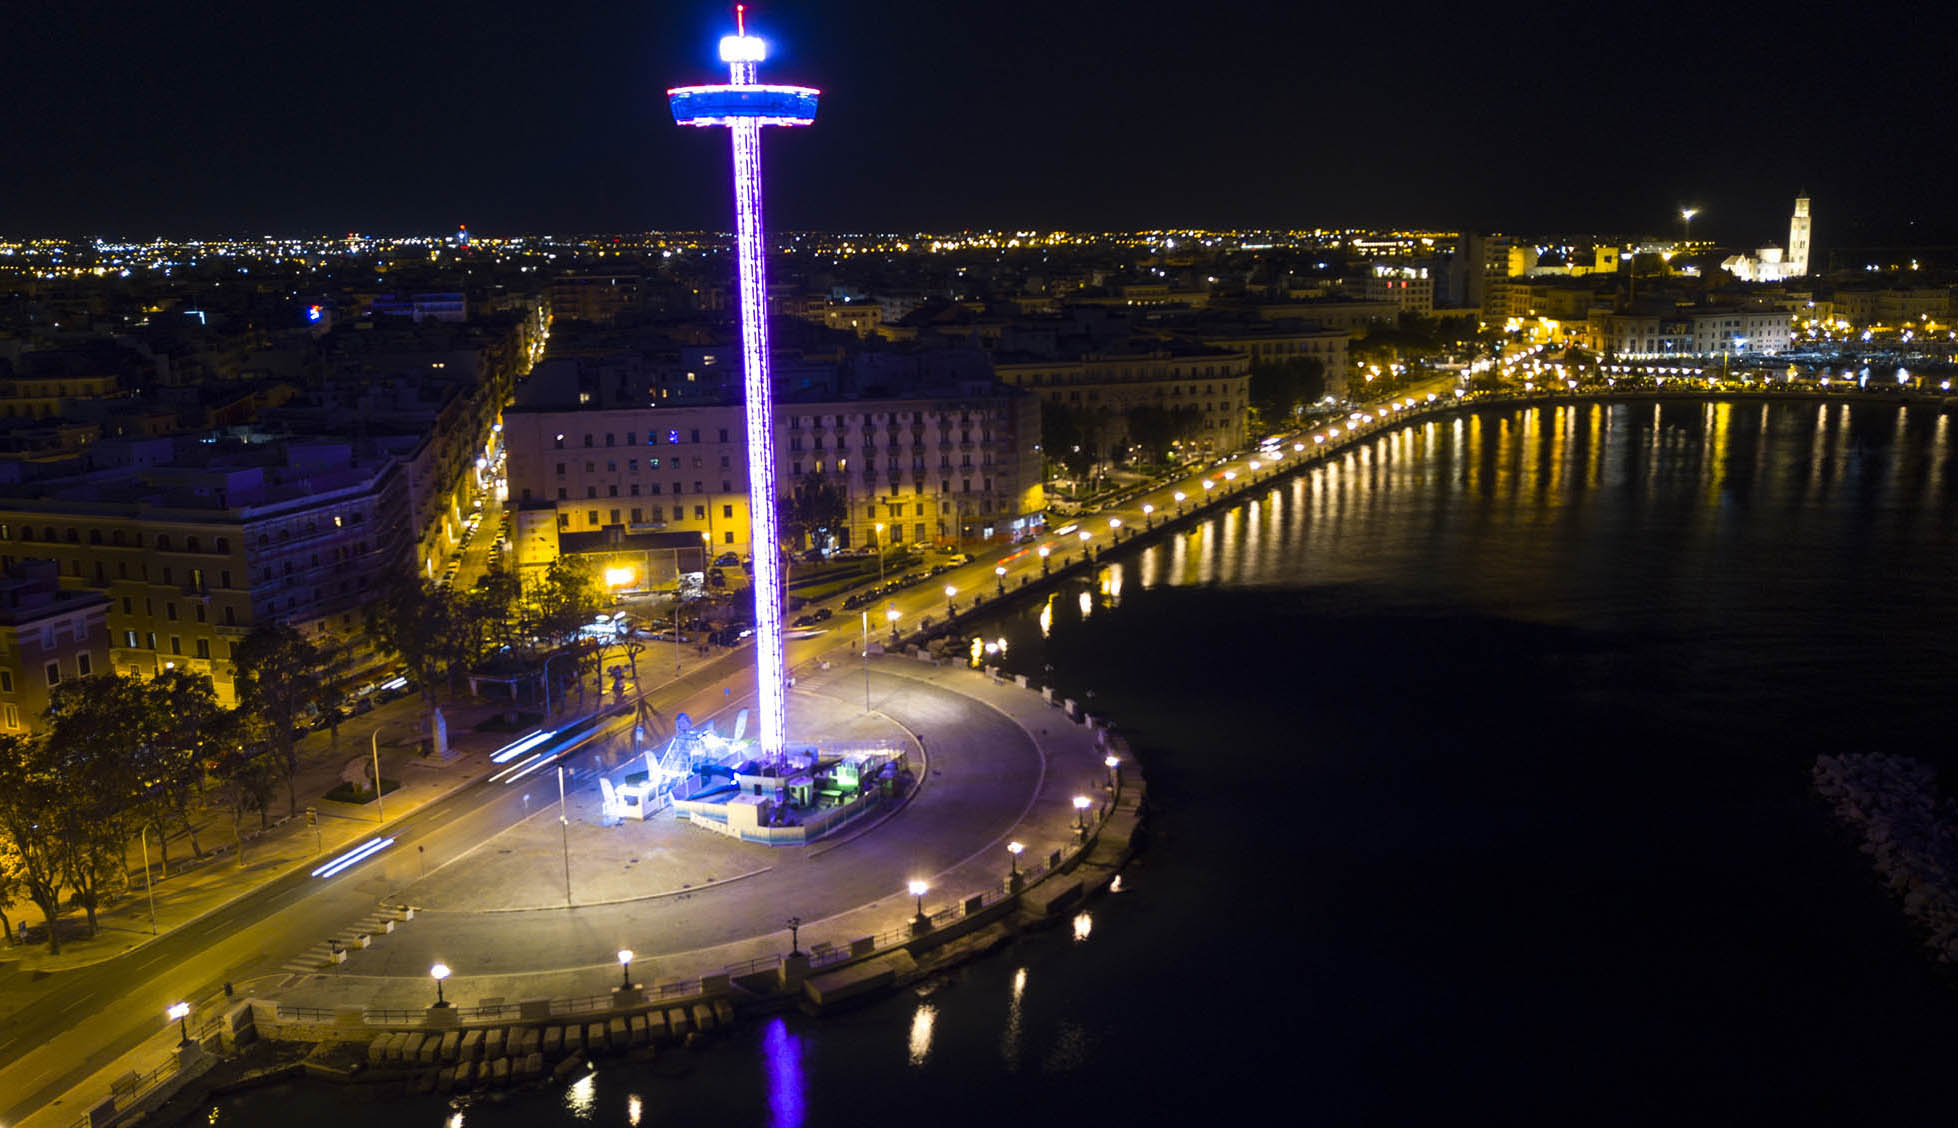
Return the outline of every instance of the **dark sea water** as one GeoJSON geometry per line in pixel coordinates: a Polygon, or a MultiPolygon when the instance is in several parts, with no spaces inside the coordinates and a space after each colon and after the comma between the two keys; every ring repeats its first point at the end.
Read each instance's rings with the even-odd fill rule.
{"type": "Polygon", "coordinates": [[[1822,750],[1903,749],[1953,767],[1958,664],[1958,472],[1948,418],[1918,408],[1685,404],[1516,410],[1417,425],[1302,475],[1166,544],[1113,560],[1100,579],[987,629],[1008,641],[1007,666],[1049,677],[1130,732],[1150,779],[1153,839],[1120,888],[1064,928],[1030,937],[956,974],[926,998],[908,992],[839,1018],[764,1020],[704,1053],[676,1053],[648,1068],[608,1064],[576,1088],[455,1110],[436,1098],[369,1106],[334,1088],[272,1089],[228,1099],[210,1123],[256,1125],[489,1126],[599,1124],[1165,1123],[1642,1122],[1951,1124],[1958,994],[1808,785],[1808,766],[1822,750]]]}

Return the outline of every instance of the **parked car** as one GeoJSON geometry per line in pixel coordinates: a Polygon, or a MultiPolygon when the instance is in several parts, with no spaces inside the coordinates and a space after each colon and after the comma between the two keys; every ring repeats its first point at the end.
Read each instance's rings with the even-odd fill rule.
{"type": "Polygon", "coordinates": [[[741,561],[738,554],[731,552],[726,552],[716,557],[713,561],[715,567],[730,567],[738,565],[741,561]]]}
{"type": "Polygon", "coordinates": [[[819,622],[826,621],[833,617],[833,611],[828,608],[820,608],[809,617],[814,621],[819,622]]]}

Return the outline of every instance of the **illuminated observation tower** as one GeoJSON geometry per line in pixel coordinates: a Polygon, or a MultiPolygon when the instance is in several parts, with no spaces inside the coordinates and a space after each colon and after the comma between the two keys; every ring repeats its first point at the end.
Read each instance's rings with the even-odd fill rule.
{"type": "Polygon", "coordinates": [[[760,133],[763,125],[800,126],[813,123],[819,92],[809,87],[758,84],[755,70],[766,54],[763,40],[745,35],[744,5],[736,5],[737,34],[720,39],[720,58],[731,66],[728,84],[678,87],[668,90],[671,110],[678,125],[729,127],[732,139],[738,285],[741,324],[757,654],[759,740],[764,756],[780,755],[784,747],[786,686],[783,629],[783,574],[778,525],[772,401],[766,314],[765,246],[761,215],[760,133]]]}

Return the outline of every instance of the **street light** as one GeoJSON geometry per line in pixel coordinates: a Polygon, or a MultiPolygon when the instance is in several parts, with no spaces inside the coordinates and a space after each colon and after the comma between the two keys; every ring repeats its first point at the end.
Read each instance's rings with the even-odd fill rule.
{"type": "Polygon", "coordinates": [[[167,1017],[179,1021],[181,1038],[180,1045],[191,1045],[191,1040],[188,1033],[187,1018],[191,1008],[187,1002],[179,1002],[170,1006],[167,1010],[167,1017]]]}
{"type": "Polygon", "coordinates": [[[1186,493],[1180,490],[1174,492],[1173,497],[1178,507],[1179,514],[1182,512],[1183,506],[1187,498],[1186,493]]]}
{"type": "Polygon", "coordinates": [[[876,532],[877,548],[879,564],[879,582],[881,587],[885,581],[885,559],[886,553],[883,538],[883,533],[886,527],[883,523],[878,523],[874,527],[876,532]]]}
{"type": "Polygon", "coordinates": [[[629,968],[635,953],[629,949],[622,949],[617,952],[617,957],[622,969],[622,989],[631,990],[632,984],[630,979],[629,968]]]}
{"type": "Polygon", "coordinates": [[[378,723],[370,735],[370,741],[374,772],[374,784],[376,792],[377,810],[377,822],[384,823],[384,803],[382,777],[378,757],[378,737],[381,726],[378,723]]]}
{"type": "Polygon", "coordinates": [[[1050,545],[1043,545],[1038,548],[1037,553],[1040,558],[1043,576],[1049,574],[1050,567],[1049,560],[1051,549],[1050,545]]]}
{"type": "Polygon", "coordinates": [[[1702,210],[1696,207],[1682,208],[1680,214],[1684,228],[1684,237],[1683,242],[1690,243],[1690,226],[1692,219],[1702,210]]]}
{"type": "Polygon", "coordinates": [[[1202,487],[1207,494],[1215,488],[1215,481],[1210,479],[1205,479],[1202,483],[1202,487]]]}
{"type": "Polygon", "coordinates": [[[1086,827],[1085,820],[1085,811],[1092,804],[1092,800],[1086,795],[1076,795],[1072,801],[1077,813],[1077,829],[1085,831],[1086,827]]]}
{"type": "Polygon", "coordinates": [[[1003,565],[997,565],[994,570],[996,577],[999,595],[1005,595],[1005,589],[1004,578],[1008,569],[1003,565]]]}
{"type": "Polygon", "coordinates": [[[1154,505],[1145,502],[1142,507],[1142,512],[1145,518],[1145,528],[1152,527],[1152,515],[1154,511],[1154,505]]]}
{"type": "Polygon", "coordinates": [[[957,594],[957,587],[948,584],[943,590],[948,602],[948,613],[954,615],[958,612],[954,601],[957,594]]]}
{"type": "Polygon", "coordinates": [[[1008,843],[1006,848],[1010,857],[1010,876],[1018,876],[1017,863],[1018,856],[1025,850],[1024,843],[1013,841],[1008,843]]]}
{"type": "Polygon", "coordinates": [[[451,975],[451,970],[446,964],[438,962],[430,968],[430,973],[436,982],[438,994],[437,1007],[448,1007],[443,992],[443,982],[451,975]]]}
{"type": "Polygon", "coordinates": [[[885,614],[890,626],[893,646],[898,642],[898,629],[897,625],[901,617],[901,613],[893,603],[888,605],[885,614]]]}
{"type": "Polygon", "coordinates": [[[908,883],[908,892],[917,899],[917,917],[923,919],[926,915],[923,910],[922,903],[922,898],[928,890],[928,886],[926,882],[919,880],[913,880],[908,883]]]}
{"type": "Polygon", "coordinates": [[[1109,772],[1111,789],[1119,784],[1119,773],[1120,757],[1110,753],[1103,761],[1109,772]]]}

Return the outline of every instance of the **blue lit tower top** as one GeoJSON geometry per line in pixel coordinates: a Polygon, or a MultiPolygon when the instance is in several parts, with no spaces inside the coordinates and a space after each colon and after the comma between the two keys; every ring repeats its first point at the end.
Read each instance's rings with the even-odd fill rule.
{"type": "Polygon", "coordinates": [[[729,84],[677,87],[667,91],[673,116],[679,125],[728,127],[732,142],[735,194],[737,275],[742,342],[746,451],[749,471],[750,529],[755,601],[758,737],[764,757],[780,756],[785,740],[786,674],[783,628],[783,566],[779,531],[766,303],[766,250],[761,211],[760,131],[762,126],[802,126],[814,121],[819,91],[810,88],[756,83],[756,66],[767,54],[762,40],[745,34],[745,5],[736,6],[737,34],[720,40],[720,58],[730,66],[729,84]]]}

